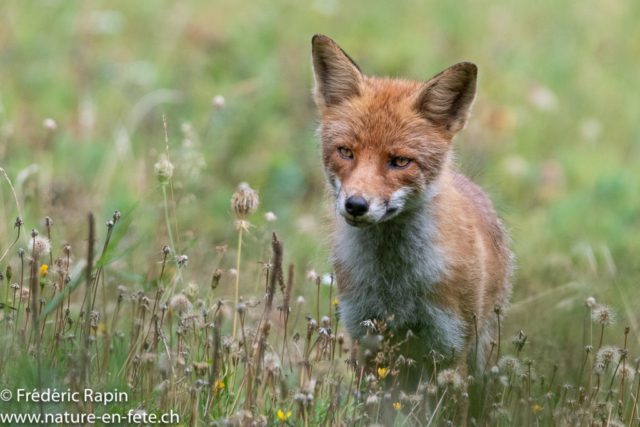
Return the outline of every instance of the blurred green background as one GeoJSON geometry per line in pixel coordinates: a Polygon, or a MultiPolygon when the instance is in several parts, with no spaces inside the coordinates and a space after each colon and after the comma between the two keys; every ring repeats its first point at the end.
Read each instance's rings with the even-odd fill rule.
{"type": "MultiPolygon", "coordinates": [[[[206,289],[214,267],[233,268],[237,240],[229,201],[238,183],[245,181],[260,193],[261,205],[251,221],[255,226],[245,238],[243,293],[259,297],[260,262],[269,260],[269,230],[276,230],[285,243],[285,262],[295,262],[298,280],[294,293],[314,300],[315,287],[303,279],[307,270],[329,273],[326,242],[326,200],[315,129],[317,114],[312,99],[311,36],[323,32],[338,42],[367,74],[426,79],[458,61],[475,61],[480,71],[477,101],[469,126],[456,139],[460,168],[488,190],[510,231],[517,261],[512,310],[506,322],[508,336],[521,329],[530,337],[529,355],[553,355],[558,364],[578,365],[583,349],[584,300],[590,296],[615,307],[619,320],[610,338],[622,346],[624,325],[632,325],[631,346],[640,344],[640,289],[637,282],[640,275],[640,2],[631,0],[537,1],[307,1],[138,1],[4,0],[0,5],[0,163],[15,185],[27,229],[44,229],[44,216],[53,218],[54,258],[64,240],[73,243],[77,259],[84,257],[88,210],[107,220],[116,208],[134,219],[122,246],[136,249],[112,268],[126,274],[108,274],[113,285],[144,286],[157,274],[158,252],[167,241],[162,205],[153,166],[165,152],[162,114],[167,114],[170,157],[176,168],[173,185],[181,252],[190,256],[184,279],[198,281],[206,289]],[[221,260],[216,256],[215,245],[230,245],[221,260]],[[273,210],[279,220],[268,224],[262,214],[273,210]],[[47,117],[56,121],[55,131],[42,126],[47,117]],[[212,105],[213,97],[224,96],[224,107],[212,105]]],[[[6,180],[0,176],[0,249],[13,242],[16,205],[6,180]]],[[[233,280],[226,276],[218,292],[221,298],[233,297],[233,280]]]]}

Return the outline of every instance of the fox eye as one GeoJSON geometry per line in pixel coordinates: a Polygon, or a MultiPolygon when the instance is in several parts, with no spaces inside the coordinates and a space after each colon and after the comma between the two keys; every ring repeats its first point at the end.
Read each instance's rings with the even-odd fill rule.
{"type": "Polygon", "coordinates": [[[353,159],[353,154],[352,150],[346,147],[342,146],[340,147],[338,147],[338,153],[339,153],[341,157],[348,159],[353,159]]]}
{"type": "Polygon", "coordinates": [[[412,161],[413,160],[406,157],[402,157],[400,156],[398,157],[394,157],[391,161],[391,163],[392,167],[402,169],[406,168],[412,161]]]}

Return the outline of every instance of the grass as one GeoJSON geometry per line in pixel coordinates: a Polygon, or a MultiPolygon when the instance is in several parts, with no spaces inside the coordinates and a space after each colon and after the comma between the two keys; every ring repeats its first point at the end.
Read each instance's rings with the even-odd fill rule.
{"type": "MultiPolygon", "coordinates": [[[[288,316],[287,344],[295,355],[295,334],[304,361],[309,312],[319,326],[311,336],[315,343],[323,316],[329,317],[334,336],[341,333],[332,305],[336,290],[306,279],[308,272],[331,273],[324,236],[326,207],[321,166],[313,133],[316,117],[311,97],[310,38],[316,31],[331,36],[369,73],[425,79],[458,61],[476,61],[480,70],[478,96],[470,124],[456,142],[460,167],[488,190],[510,230],[518,265],[511,308],[503,323],[501,356],[518,355],[520,370],[487,375],[485,394],[501,404],[484,418],[500,425],[558,421],[577,414],[582,388],[591,377],[587,396],[614,404],[591,413],[610,423],[619,421],[616,401],[623,396],[624,424],[629,426],[637,378],[622,383],[611,362],[601,374],[592,368],[599,341],[600,324],[591,325],[584,301],[591,296],[617,313],[618,322],[605,331],[604,344],[629,349],[622,367],[633,366],[640,347],[638,300],[640,209],[640,141],[637,68],[639,4],[631,1],[539,2],[516,5],[506,1],[428,2],[315,2],[303,5],[285,1],[259,7],[251,2],[157,2],[144,6],[122,1],[88,3],[8,0],[0,8],[0,165],[7,175],[0,175],[0,236],[1,272],[11,264],[14,278],[0,283],[1,303],[20,306],[11,329],[6,307],[0,332],[12,344],[1,349],[0,388],[36,388],[39,383],[66,388],[70,360],[81,364],[85,338],[93,336],[88,364],[92,386],[130,391],[131,403],[97,408],[117,412],[136,406],[153,411],[176,407],[184,423],[210,423],[213,413],[229,418],[247,407],[246,374],[263,382],[249,392],[253,415],[279,425],[278,410],[293,412],[287,423],[297,426],[301,419],[344,421],[376,412],[354,390],[379,392],[390,377],[360,384],[358,370],[341,362],[351,347],[348,336],[328,361],[317,343],[309,358],[319,391],[306,411],[294,397],[305,389],[300,367],[283,356],[284,322],[288,316]],[[239,297],[262,304],[245,312],[245,330],[254,335],[266,304],[266,271],[272,271],[271,233],[275,230],[283,243],[284,278],[294,264],[291,295],[292,314],[277,310],[284,296],[277,285],[267,352],[278,356],[280,377],[287,373],[287,390],[272,385],[241,360],[231,381],[232,363],[199,377],[194,363],[202,363],[209,329],[178,339],[179,313],[164,313],[163,333],[170,351],[190,350],[182,369],[192,369],[189,380],[165,391],[153,389],[161,384],[161,373],[132,367],[137,357],[149,356],[157,369],[164,344],[152,342],[151,314],[176,294],[195,292],[214,316],[220,299],[220,340],[232,333],[237,279],[229,270],[239,270],[239,297]],[[79,319],[86,288],[88,211],[95,213],[97,238],[91,287],[100,317],[97,332],[79,319]],[[241,255],[230,200],[243,180],[260,193],[260,204],[243,239],[241,255]],[[32,302],[13,295],[11,283],[28,290],[43,263],[51,267],[44,286],[42,313],[40,352],[35,349],[34,323],[26,311],[32,302]],[[47,237],[46,216],[54,220],[50,230],[52,254],[40,257],[34,275],[29,264],[31,229],[47,237]],[[167,115],[170,158],[176,169],[170,186],[160,186],[152,170],[166,152],[162,115],[167,115]],[[70,298],[53,297],[53,286],[68,275],[72,279],[57,290],[75,289],[70,298]],[[67,306],[74,324],[58,337],[67,306]],[[521,329],[528,338],[520,351],[511,342],[521,329]],[[138,323],[143,296],[151,303],[143,324],[138,323]],[[97,220],[112,220],[115,208],[123,213],[110,230],[97,220]],[[216,394],[212,390],[218,375],[227,385],[216,394]],[[212,292],[211,285],[215,269],[224,271],[212,292]],[[188,265],[177,266],[176,255],[187,255],[188,265]],[[339,410],[327,403],[341,392],[339,410]],[[62,257],[64,277],[52,260],[62,257]],[[224,95],[224,105],[211,103],[215,95],[224,95]],[[263,216],[272,211],[279,219],[270,223],[263,216]],[[199,401],[198,416],[192,416],[193,400],[199,401]],[[192,395],[197,379],[207,382],[192,395]],[[215,402],[205,417],[207,398],[215,402]],[[18,215],[25,226],[12,228],[18,215]],[[527,358],[537,375],[528,375],[527,358]],[[139,347],[147,339],[154,351],[139,347]]],[[[449,387],[432,424],[457,415],[449,387]]],[[[206,322],[196,309],[181,317],[195,316],[193,325],[206,322]]],[[[397,411],[400,424],[416,398],[397,411]]],[[[13,406],[9,410],[38,412],[38,408],[13,406]]],[[[234,346],[229,355],[248,351],[234,346]]]]}

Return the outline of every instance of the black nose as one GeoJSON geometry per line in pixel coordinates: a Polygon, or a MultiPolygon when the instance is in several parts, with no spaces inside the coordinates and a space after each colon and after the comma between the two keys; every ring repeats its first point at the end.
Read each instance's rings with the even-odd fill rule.
{"type": "Polygon", "coordinates": [[[361,216],[365,214],[368,210],[368,204],[366,200],[360,197],[356,197],[352,196],[347,199],[345,203],[345,208],[347,212],[355,217],[361,216]]]}

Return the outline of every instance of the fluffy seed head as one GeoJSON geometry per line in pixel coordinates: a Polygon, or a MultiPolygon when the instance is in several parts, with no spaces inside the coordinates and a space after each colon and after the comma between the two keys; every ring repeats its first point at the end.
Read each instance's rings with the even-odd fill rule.
{"type": "Polygon", "coordinates": [[[631,367],[627,365],[628,366],[619,366],[618,370],[617,375],[625,379],[625,380],[632,379],[635,375],[635,371],[631,367]]]}
{"type": "Polygon", "coordinates": [[[460,389],[463,385],[463,381],[461,377],[455,370],[451,369],[445,369],[440,372],[437,377],[437,383],[441,388],[450,387],[454,389],[460,389]]]}
{"type": "Polygon", "coordinates": [[[498,362],[498,367],[502,370],[506,371],[507,372],[513,372],[520,368],[520,363],[518,359],[512,356],[503,356],[498,362]]]}
{"type": "Polygon", "coordinates": [[[615,313],[611,307],[604,305],[598,305],[593,308],[592,315],[592,319],[596,322],[603,326],[607,327],[611,326],[616,323],[616,318],[615,313]]]}
{"type": "Polygon", "coordinates": [[[603,363],[616,364],[620,359],[620,352],[618,348],[614,346],[603,346],[598,352],[596,356],[597,363],[603,363]]]}
{"type": "Polygon", "coordinates": [[[35,238],[29,239],[29,248],[32,253],[39,256],[45,254],[49,253],[51,250],[51,244],[48,238],[41,236],[36,236],[35,238]]]}
{"type": "Polygon", "coordinates": [[[170,304],[171,308],[175,311],[182,312],[186,312],[190,311],[191,307],[191,303],[188,299],[184,294],[179,294],[174,296],[171,300],[170,304]]]}

